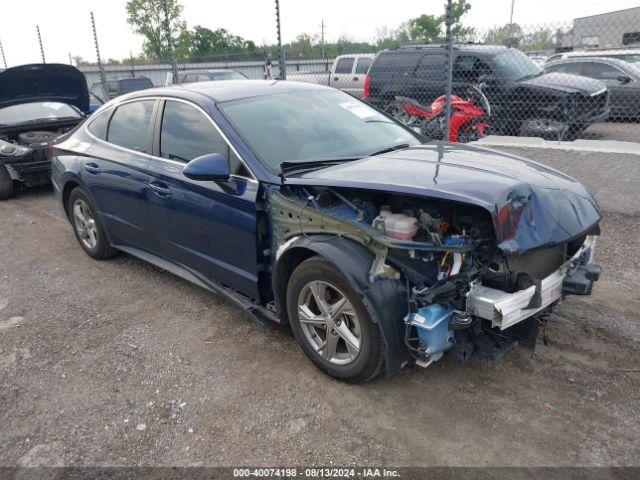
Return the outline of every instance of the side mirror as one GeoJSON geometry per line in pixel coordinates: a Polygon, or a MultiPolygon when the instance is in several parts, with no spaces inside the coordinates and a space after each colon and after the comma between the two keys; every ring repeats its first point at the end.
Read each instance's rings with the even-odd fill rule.
{"type": "Polygon", "coordinates": [[[183,168],[183,174],[189,179],[197,181],[224,181],[229,179],[230,175],[230,171],[228,161],[220,154],[215,153],[203,155],[192,160],[183,168]]]}
{"type": "Polygon", "coordinates": [[[483,74],[478,77],[476,84],[480,84],[484,87],[488,87],[492,86],[499,85],[502,83],[501,79],[492,74],[483,74]]]}
{"type": "Polygon", "coordinates": [[[632,80],[629,76],[624,75],[617,77],[617,79],[621,84],[626,84],[631,82],[632,80]]]}

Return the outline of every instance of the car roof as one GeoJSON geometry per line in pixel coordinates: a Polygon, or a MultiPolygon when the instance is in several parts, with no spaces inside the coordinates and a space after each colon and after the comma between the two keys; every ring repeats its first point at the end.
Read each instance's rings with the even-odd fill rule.
{"type": "Polygon", "coordinates": [[[577,63],[605,63],[613,66],[617,66],[623,68],[629,67],[629,63],[623,60],[618,59],[614,58],[594,56],[593,57],[585,56],[576,56],[574,57],[569,57],[562,59],[554,60],[548,63],[544,66],[550,66],[562,64],[577,63]]]}
{"type": "Polygon", "coordinates": [[[154,96],[167,96],[191,98],[193,93],[201,94],[217,102],[222,102],[254,97],[305,91],[327,91],[334,90],[328,87],[309,83],[279,80],[224,80],[220,81],[209,81],[175,85],[171,86],[148,89],[132,93],[120,98],[124,100],[154,96]]]}
{"type": "MultiPolygon", "coordinates": [[[[468,43],[458,43],[453,46],[454,51],[471,52],[479,54],[496,54],[510,49],[510,47],[495,45],[488,45],[468,43]]],[[[410,50],[415,50],[432,51],[436,50],[444,52],[446,51],[446,44],[416,44],[414,45],[406,45],[393,49],[387,51],[410,50]]]]}
{"type": "Polygon", "coordinates": [[[198,69],[184,70],[180,73],[184,74],[203,73],[218,73],[227,72],[240,73],[235,70],[231,69],[226,69],[222,68],[214,69],[207,68],[205,69],[198,69]]]}

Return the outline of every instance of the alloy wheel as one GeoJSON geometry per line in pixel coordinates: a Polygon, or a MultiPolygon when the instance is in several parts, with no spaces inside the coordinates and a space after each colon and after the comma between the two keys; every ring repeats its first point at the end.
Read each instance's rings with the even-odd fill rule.
{"type": "Polygon", "coordinates": [[[326,360],[337,365],[347,365],[355,361],[360,352],[362,343],[362,330],[360,321],[352,305],[344,294],[336,287],[325,281],[315,280],[308,283],[301,289],[298,299],[298,317],[303,334],[313,349],[326,360]]]}
{"type": "Polygon", "coordinates": [[[96,223],[91,210],[87,203],[81,199],[76,199],[73,205],[73,221],[80,240],[85,247],[91,250],[95,249],[98,243],[98,232],[96,223]]]}

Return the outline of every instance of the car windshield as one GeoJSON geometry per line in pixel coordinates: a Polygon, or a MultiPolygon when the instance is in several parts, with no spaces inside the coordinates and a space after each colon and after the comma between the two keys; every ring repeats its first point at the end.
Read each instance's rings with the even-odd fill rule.
{"type": "Polygon", "coordinates": [[[43,120],[52,120],[72,118],[81,118],[81,114],[75,109],[67,104],[55,102],[31,102],[7,107],[0,109],[0,124],[6,125],[13,124],[19,124],[32,121],[43,120]]]}
{"type": "Polygon", "coordinates": [[[226,102],[221,104],[222,111],[260,160],[273,172],[280,172],[280,165],[284,162],[309,162],[345,158],[360,158],[382,150],[400,145],[414,146],[421,143],[417,136],[362,102],[340,91],[324,90],[320,91],[308,91],[256,97],[226,102]]]}
{"type": "Polygon", "coordinates": [[[535,63],[521,51],[513,49],[508,50],[495,56],[491,59],[497,74],[511,81],[517,81],[529,77],[540,75],[543,71],[541,67],[535,63]]]}
{"type": "Polygon", "coordinates": [[[213,81],[224,80],[237,80],[244,79],[248,78],[238,72],[232,71],[225,71],[223,72],[209,72],[207,75],[209,79],[213,81]]]}

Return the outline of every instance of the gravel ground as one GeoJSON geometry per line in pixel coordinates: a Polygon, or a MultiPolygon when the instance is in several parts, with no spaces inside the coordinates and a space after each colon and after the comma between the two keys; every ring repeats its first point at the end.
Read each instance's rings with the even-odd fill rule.
{"type": "Polygon", "coordinates": [[[89,465],[93,466],[156,465],[344,465],[348,464],[494,466],[640,465],[640,326],[638,316],[640,304],[640,224],[638,217],[616,214],[606,216],[597,259],[607,270],[591,297],[569,299],[560,307],[549,326],[550,346],[539,345],[536,351],[513,349],[497,364],[475,358],[465,364],[449,357],[427,369],[409,367],[393,377],[358,386],[343,385],[322,374],[306,359],[287,328],[270,325],[263,333],[228,301],[124,254],[108,262],[93,262],[79,247],[68,224],[57,213],[52,193],[38,189],[0,204],[0,465],[89,465]]]}

